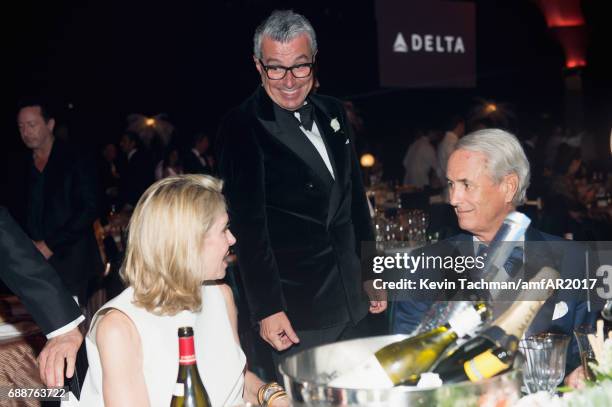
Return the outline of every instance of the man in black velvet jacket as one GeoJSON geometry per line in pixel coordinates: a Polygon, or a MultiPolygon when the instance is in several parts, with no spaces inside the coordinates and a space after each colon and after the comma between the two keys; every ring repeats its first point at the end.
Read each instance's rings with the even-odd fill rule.
{"type": "Polygon", "coordinates": [[[233,231],[237,238],[236,251],[252,319],[260,324],[260,336],[278,351],[289,349],[284,355],[309,347],[351,336],[350,331],[370,312],[382,312],[386,307],[386,301],[370,301],[364,296],[358,254],[361,241],[373,241],[373,233],[352,134],[341,102],[333,98],[311,93],[314,81],[313,68],[316,52],[316,37],[311,25],[303,16],[289,11],[276,11],[257,29],[254,40],[254,61],[263,84],[241,105],[230,112],[223,122],[219,135],[219,172],[224,181],[233,231]]]}

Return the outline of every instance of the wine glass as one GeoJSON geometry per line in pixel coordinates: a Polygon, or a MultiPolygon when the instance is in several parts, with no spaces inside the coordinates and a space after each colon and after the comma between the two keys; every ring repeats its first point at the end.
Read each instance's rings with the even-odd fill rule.
{"type": "Polygon", "coordinates": [[[562,382],[565,375],[565,368],[567,351],[570,339],[568,335],[546,333],[537,335],[521,340],[518,347],[525,358],[525,363],[523,367],[523,381],[528,393],[535,393],[539,391],[547,391],[552,395],[556,392],[556,387],[562,382]]]}

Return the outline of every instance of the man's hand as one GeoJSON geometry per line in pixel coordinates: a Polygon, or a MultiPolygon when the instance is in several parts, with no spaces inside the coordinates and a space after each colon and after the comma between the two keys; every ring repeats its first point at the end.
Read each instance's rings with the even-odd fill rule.
{"type": "Polygon", "coordinates": [[[44,258],[48,260],[53,254],[53,253],[44,241],[33,241],[36,247],[39,251],[44,257],[44,258]]]}
{"type": "Polygon", "coordinates": [[[378,314],[384,312],[387,308],[387,301],[385,301],[371,300],[370,303],[369,312],[373,314],[378,314]]]}
{"type": "Polygon", "coordinates": [[[299,343],[299,339],[292,327],[285,313],[281,311],[275,314],[269,316],[260,321],[260,336],[274,348],[279,351],[285,350],[294,344],[299,343]]]}
{"type": "Polygon", "coordinates": [[[52,387],[60,387],[64,385],[64,365],[66,360],[66,377],[71,378],[74,373],[77,352],[83,340],[83,336],[80,332],[78,327],[56,337],[52,338],[48,341],[38,357],[39,370],[41,379],[45,385],[52,387]]]}
{"type": "Polygon", "coordinates": [[[586,378],[584,370],[582,366],[580,366],[573,371],[565,378],[565,384],[570,387],[577,389],[585,388],[586,384],[586,378]]]}
{"type": "Polygon", "coordinates": [[[373,285],[373,280],[368,280],[363,283],[364,289],[370,300],[369,313],[376,314],[384,312],[387,308],[387,294],[386,290],[379,289],[375,289],[373,285]]]}

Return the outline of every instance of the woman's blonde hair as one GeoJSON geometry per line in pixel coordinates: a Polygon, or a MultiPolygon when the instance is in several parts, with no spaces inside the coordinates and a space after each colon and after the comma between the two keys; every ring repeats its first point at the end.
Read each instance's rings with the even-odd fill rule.
{"type": "Polygon", "coordinates": [[[150,186],[140,198],[130,220],[127,250],[121,270],[121,275],[124,281],[134,289],[134,304],[158,315],[173,315],[184,310],[198,311],[201,306],[201,286],[204,279],[204,265],[202,259],[203,243],[206,232],[210,229],[216,219],[226,212],[226,204],[222,192],[222,181],[214,177],[202,175],[181,175],[162,179],[150,186]]]}

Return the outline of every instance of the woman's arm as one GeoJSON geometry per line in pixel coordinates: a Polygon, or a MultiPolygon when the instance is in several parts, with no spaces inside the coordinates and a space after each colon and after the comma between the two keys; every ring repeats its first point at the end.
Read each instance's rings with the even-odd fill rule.
{"type": "MultiPolygon", "coordinates": [[[[265,383],[260,378],[250,371],[245,369],[245,384],[243,394],[244,401],[255,405],[259,405],[258,397],[258,391],[265,383]]],[[[224,297],[229,318],[236,343],[240,346],[240,343],[237,328],[237,310],[233,298],[233,294],[230,287],[226,283],[218,286],[219,287],[224,297]]],[[[280,407],[289,406],[288,397],[277,398],[272,404],[272,407],[280,407]]]]}
{"type": "Polygon", "coordinates": [[[105,407],[134,406],[150,406],[143,370],[143,364],[142,347],[139,335],[132,321],[123,312],[116,310],[111,310],[101,318],[97,325],[96,339],[101,361],[103,377],[103,393],[105,407]]]}
{"type": "MultiPolygon", "coordinates": [[[[237,309],[235,305],[231,288],[225,284],[220,284],[219,286],[224,298],[234,338],[237,344],[240,345],[237,327],[238,326],[237,319],[237,309]]],[[[245,385],[243,395],[244,402],[249,402],[258,405],[257,394],[258,391],[265,383],[250,371],[246,370],[245,373],[245,385]]]]}

